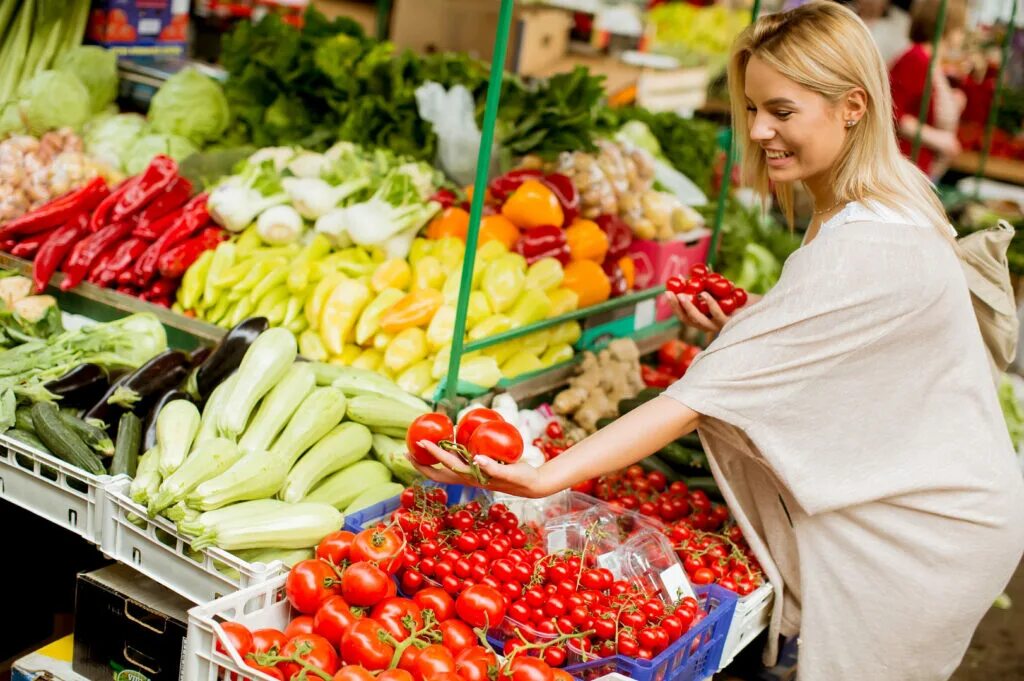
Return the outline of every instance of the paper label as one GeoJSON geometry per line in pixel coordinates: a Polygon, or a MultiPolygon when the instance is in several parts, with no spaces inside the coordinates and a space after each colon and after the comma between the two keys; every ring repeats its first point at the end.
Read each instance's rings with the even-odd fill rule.
{"type": "Polygon", "coordinates": [[[654,324],[656,317],[656,299],[651,299],[642,301],[637,303],[635,307],[634,318],[634,330],[640,330],[654,324]]]}
{"type": "Polygon", "coordinates": [[[686,577],[683,567],[677,563],[667,569],[662,571],[659,576],[664,592],[669,595],[672,602],[677,602],[685,597],[691,597],[697,599],[696,593],[686,577]]]}

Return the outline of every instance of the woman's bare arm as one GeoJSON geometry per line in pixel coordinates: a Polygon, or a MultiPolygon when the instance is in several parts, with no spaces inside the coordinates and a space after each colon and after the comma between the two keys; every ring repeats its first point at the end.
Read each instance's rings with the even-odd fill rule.
{"type": "MultiPolygon", "coordinates": [[[[476,457],[476,463],[489,479],[487,488],[521,497],[543,497],[573,486],[585,480],[622,469],[661,449],[666,444],[694,430],[699,422],[700,415],[672,398],[663,395],[636,408],[538,468],[522,463],[504,465],[483,457],[476,457]]],[[[461,484],[472,484],[468,478],[457,473],[467,469],[458,457],[428,443],[421,443],[431,451],[445,467],[431,468],[413,464],[425,476],[438,481],[461,484]]]]}

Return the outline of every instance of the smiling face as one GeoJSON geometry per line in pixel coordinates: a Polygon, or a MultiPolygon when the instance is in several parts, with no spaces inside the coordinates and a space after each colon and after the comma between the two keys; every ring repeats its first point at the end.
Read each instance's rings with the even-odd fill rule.
{"type": "Polygon", "coordinates": [[[811,91],[790,80],[756,56],[751,56],[744,73],[748,132],[752,145],[757,145],[765,155],[769,178],[775,182],[791,182],[802,181],[810,185],[828,176],[838,157],[847,133],[846,120],[858,120],[860,115],[850,108],[849,96],[840,104],[833,104],[820,94],[811,91]]]}

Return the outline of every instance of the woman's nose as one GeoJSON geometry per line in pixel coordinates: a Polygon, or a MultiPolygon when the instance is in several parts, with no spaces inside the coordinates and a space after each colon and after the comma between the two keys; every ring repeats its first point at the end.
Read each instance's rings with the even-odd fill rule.
{"type": "Polygon", "coordinates": [[[751,122],[750,129],[750,138],[754,141],[766,141],[771,139],[775,136],[775,132],[767,123],[763,117],[755,116],[751,122]]]}

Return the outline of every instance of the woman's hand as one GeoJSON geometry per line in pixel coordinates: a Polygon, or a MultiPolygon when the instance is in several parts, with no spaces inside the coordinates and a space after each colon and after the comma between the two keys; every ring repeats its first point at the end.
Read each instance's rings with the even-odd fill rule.
{"type": "Polygon", "coordinates": [[[420,465],[410,457],[410,461],[417,470],[426,477],[438,482],[463,485],[484,486],[488,489],[521,497],[536,498],[546,496],[556,491],[542,484],[538,469],[524,462],[513,464],[502,464],[483,456],[478,456],[473,460],[489,481],[485,485],[481,485],[470,476],[468,466],[457,456],[428,441],[418,443],[439,460],[443,466],[431,467],[420,465]]]}
{"type": "Polygon", "coordinates": [[[699,311],[690,299],[690,295],[678,295],[667,292],[668,297],[676,315],[684,325],[688,325],[709,333],[717,334],[724,326],[728,322],[729,318],[721,309],[716,300],[709,293],[703,292],[698,295],[707,303],[710,315],[705,315],[699,311]]]}

